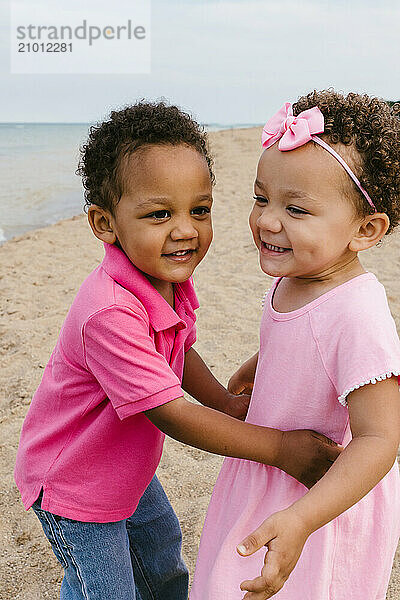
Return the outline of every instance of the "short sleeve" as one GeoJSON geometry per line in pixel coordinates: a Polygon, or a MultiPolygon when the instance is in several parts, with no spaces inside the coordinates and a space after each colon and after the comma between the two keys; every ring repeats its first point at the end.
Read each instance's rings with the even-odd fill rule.
{"type": "Polygon", "coordinates": [[[88,369],[95,377],[121,419],[128,417],[163,404],[183,395],[180,381],[171,368],[163,355],[158,352],[149,333],[149,324],[145,317],[126,307],[114,306],[105,308],[91,316],[85,324],[82,332],[86,364],[88,369]]]}
{"type": "Polygon", "coordinates": [[[346,407],[347,397],[352,391],[368,384],[372,384],[390,377],[400,375],[400,343],[393,318],[388,307],[386,296],[383,286],[376,281],[374,286],[379,286],[371,296],[370,288],[358,290],[358,298],[356,303],[338,303],[330,307],[335,309],[336,313],[328,318],[324,313],[314,316],[312,325],[315,332],[321,357],[326,371],[337,392],[338,401],[346,407]]]}

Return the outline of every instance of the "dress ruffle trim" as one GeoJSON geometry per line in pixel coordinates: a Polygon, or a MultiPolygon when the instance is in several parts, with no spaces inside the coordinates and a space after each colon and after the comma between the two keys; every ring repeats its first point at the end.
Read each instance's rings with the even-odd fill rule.
{"type": "Polygon", "coordinates": [[[269,292],[271,290],[269,289],[267,290],[266,290],[261,300],[261,305],[262,309],[264,309],[266,300],[269,292]]]}
{"type": "Polygon", "coordinates": [[[400,376],[400,371],[387,371],[387,372],[360,383],[345,391],[342,395],[338,397],[338,401],[344,406],[347,407],[347,397],[350,393],[359,388],[369,384],[375,384],[379,381],[384,380],[393,376],[400,376]]]}

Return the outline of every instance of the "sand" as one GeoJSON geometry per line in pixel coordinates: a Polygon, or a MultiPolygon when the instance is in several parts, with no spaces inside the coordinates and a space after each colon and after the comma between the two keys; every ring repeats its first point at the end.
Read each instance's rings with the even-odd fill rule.
{"type": "MultiPolygon", "coordinates": [[[[1,336],[0,409],[0,600],[57,600],[62,574],[34,515],[23,509],[12,475],[20,429],[33,393],[39,382],[66,313],[81,282],[102,260],[103,248],[90,231],[83,215],[11,240],[0,247],[0,332],[1,336]]],[[[214,214],[215,239],[209,254],[196,271],[195,280],[201,307],[198,311],[198,340],[196,348],[220,380],[225,383],[241,362],[256,351],[262,296],[270,281],[259,269],[257,256],[246,221],[252,204],[252,183],[259,151],[259,129],[221,131],[211,134],[217,179],[214,214]]],[[[184,555],[191,572],[193,572],[201,529],[208,502],[222,459],[168,439],[158,474],[180,519],[184,535],[184,555]]],[[[394,234],[380,247],[362,254],[365,268],[375,273],[386,287],[391,308],[400,332],[400,234],[394,234]]],[[[387,600],[400,600],[400,550],[394,564],[387,600]]]]}

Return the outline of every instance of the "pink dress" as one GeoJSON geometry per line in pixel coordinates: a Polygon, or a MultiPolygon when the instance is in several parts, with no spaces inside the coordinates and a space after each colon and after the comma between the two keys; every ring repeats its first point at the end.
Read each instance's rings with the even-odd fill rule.
{"type": "MultiPolygon", "coordinates": [[[[335,288],[300,309],[287,313],[277,313],[272,306],[272,298],[278,279],[267,295],[261,323],[260,352],[253,393],[247,421],[253,423],[284,430],[313,428],[345,446],[351,439],[346,398],[349,393],[360,386],[400,374],[400,344],[383,287],[371,273],[365,273],[335,288]]],[[[309,537],[297,565],[282,590],[275,595],[276,600],[385,600],[392,564],[400,533],[400,484],[399,469],[397,461],[384,479],[357,504],[309,537]]],[[[265,548],[244,559],[236,553],[236,545],[270,515],[288,506],[306,493],[307,488],[279,469],[244,460],[227,458],[224,462],[213,493],[204,527],[190,600],[242,600],[244,593],[239,589],[240,581],[258,576],[263,564],[265,548]]]]}

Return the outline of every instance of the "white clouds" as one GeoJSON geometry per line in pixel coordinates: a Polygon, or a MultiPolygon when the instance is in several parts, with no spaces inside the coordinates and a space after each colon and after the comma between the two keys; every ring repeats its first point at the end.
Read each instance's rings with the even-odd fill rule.
{"type": "Polygon", "coordinates": [[[232,114],[235,104],[240,105],[248,120],[258,120],[265,104],[273,105],[311,89],[332,86],[342,89],[368,90],[389,97],[400,95],[400,82],[397,65],[400,48],[398,33],[400,22],[400,10],[384,3],[374,6],[359,2],[299,2],[283,0],[279,3],[267,2],[224,2],[180,6],[180,11],[176,18],[176,44],[158,65],[161,73],[166,73],[169,61],[176,65],[191,87],[200,83],[219,95],[226,93],[226,114],[232,114]]]}
{"type": "MultiPolygon", "coordinates": [[[[22,82],[6,74],[6,62],[1,64],[0,84],[3,90],[1,120],[41,120],[46,113],[48,120],[93,120],[104,114],[109,106],[127,103],[139,96],[157,97],[163,95],[193,110],[202,120],[226,122],[260,122],[281,103],[311,89],[333,86],[339,89],[367,91],[391,98],[400,97],[400,80],[398,62],[400,51],[400,4],[395,0],[388,0],[376,3],[371,0],[299,1],[292,0],[214,1],[196,0],[176,1],[152,0],[152,72],[150,76],[91,76],[27,77],[22,84],[29,94],[15,100],[16,93],[21,94],[22,82]]],[[[113,2],[113,7],[126,17],[127,6],[125,0],[113,2]]],[[[101,0],[98,10],[103,11],[110,3],[101,0]]]]}

